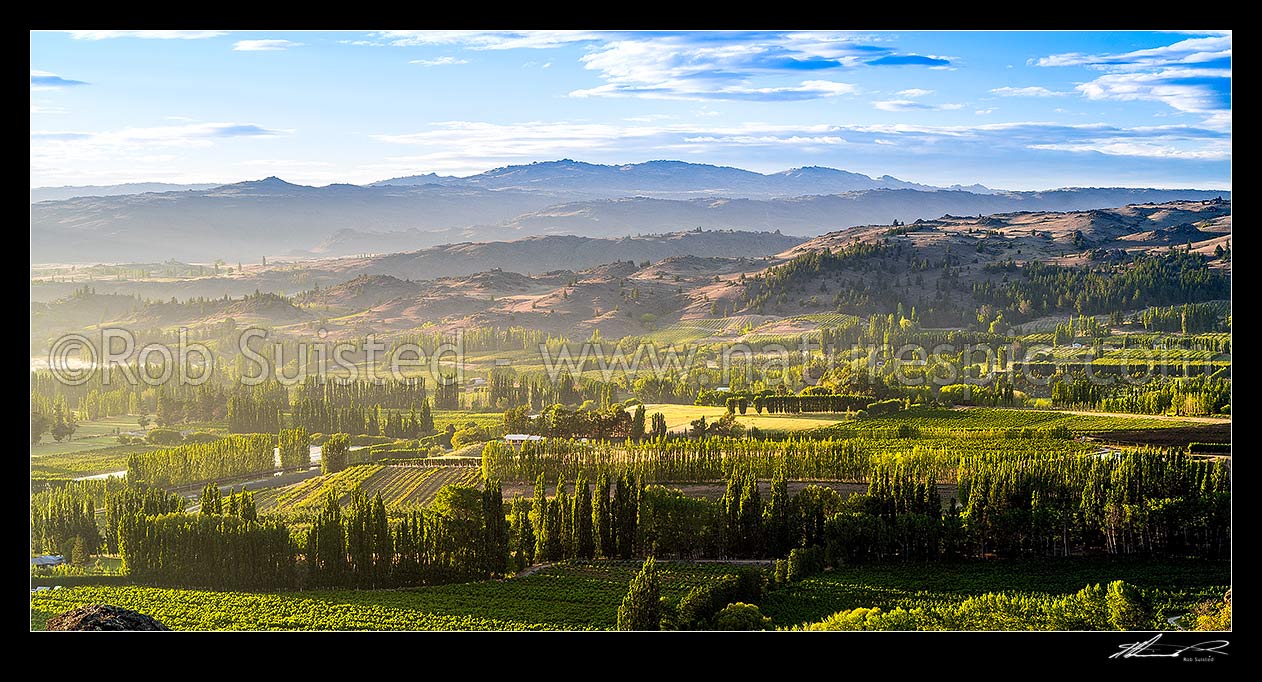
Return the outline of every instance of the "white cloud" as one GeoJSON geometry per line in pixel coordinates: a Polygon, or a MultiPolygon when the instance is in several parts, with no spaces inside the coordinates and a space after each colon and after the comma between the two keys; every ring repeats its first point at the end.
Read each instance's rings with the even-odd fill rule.
{"type": "MultiPolygon", "coordinates": [[[[945,67],[949,58],[897,52],[893,47],[882,44],[887,38],[833,32],[712,31],[708,32],[560,31],[382,31],[369,34],[365,40],[346,41],[358,45],[406,47],[448,45],[474,50],[545,49],[580,44],[587,50],[580,59],[585,68],[596,72],[604,84],[572,91],[573,97],[634,97],[650,99],[780,101],[811,99],[857,93],[856,86],[823,76],[834,69],[896,65],[945,67]]],[[[527,61],[525,67],[535,66],[537,62],[527,61]]],[[[551,60],[539,68],[550,68],[551,60]]]]}
{"type": "Polygon", "coordinates": [[[282,51],[290,48],[302,46],[304,44],[283,39],[256,39],[254,40],[244,40],[236,41],[233,46],[233,51],[282,51]]]}
{"type": "Polygon", "coordinates": [[[1079,66],[1105,72],[1102,76],[1077,86],[1077,90],[1090,99],[1100,100],[1160,102],[1179,112],[1208,115],[1207,123],[1221,129],[1225,121],[1230,128],[1230,118],[1219,115],[1231,109],[1232,52],[1231,33],[1219,34],[1185,39],[1169,45],[1117,54],[1096,54],[1070,53],[1048,56],[1030,62],[1036,65],[1047,67],[1079,66]]]}
{"type": "Polygon", "coordinates": [[[1071,93],[1066,92],[1054,91],[1041,86],[1013,87],[1005,86],[989,90],[991,93],[1005,97],[1054,97],[1065,96],[1071,93]]]}
{"type": "Polygon", "coordinates": [[[848,143],[845,139],[838,136],[812,136],[792,135],[788,136],[766,135],[727,135],[723,136],[700,136],[683,138],[683,142],[688,144],[720,142],[726,144],[733,144],[745,146],[754,145],[839,145],[848,143]]]}
{"type": "Polygon", "coordinates": [[[1135,70],[1179,64],[1195,64],[1231,58],[1231,35],[1227,35],[1186,39],[1170,45],[1117,54],[1098,54],[1068,53],[1049,56],[1030,61],[1035,65],[1045,67],[1084,66],[1101,69],[1118,69],[1135,70]]]}
{"type": "Polygon", "coordinates": [[[893,112],[916,111],[920,110],[930,111],[957,110],[963,108],[963,104],[953,103],[948,103],[935,105],[909,100],[886,100],[872,102],[873,106],[879,110],[893,112]]]}
{"type": "Polygon", "coordinates": [[[498,165],[553,158],[589,158],[602,154],[637,154],[657,158],[692,155],[705,160],[731,151],[749,155],[753,149],[796,148],[806,153],[845,147],[848,151],[893,146],[929,151],[953,158],[962,155],[983,157],[1056,151],[1181,160],[1220,160],[1230,158],[1230,136],[1213,130],[1183,126],[1124,128],[1103,124],[1070,124],[1031,122],[946,126],[899,124],[853,125],[792,125],[754,122],[730,125],[702,121],[634,122],[615,124],[561,121],[508,124],[449,120],[416,133],[371,135],[375,141],[418,149],[419,154],[389,158],[390,162],[425,170],[450,173],[476,173],[498,165]]]}
{"type": "Polygon", "coordinates": [[[1031,149],[1085,153],[1096,153],[1114,156],[1124,156],[1150,158],[1207,161],[1218,161],[1231,159],[1230,145],[1215,145],[1208,148],[1187,148],[1162,144],[1125,141],[1116,141],[1102,140],[1094,143],[1057,143],[1030,145],[1031,149]]]}
{"type": "Polygon", "coordinates": [[[988,115],[992,113],[997,109],[994,108],[989,108],[985,109],[979,109],[975,111],[975,115],[988,115]]]}
{"type": "Polygon", "coordinates": [[[461,45],[472,49],[495,50],[524,48],[533,49],[555,48],[574,43],[600,39],[605,34],[588,31],[487,31],[465,30],[433,30],[429,31],[382,31],[371,33],[369,40],[351,41],[355,44],[382,46],[409,47],[433,45],[461,45]]]}
{"type": "Polygon", "coordinates": [[[458,58],[450,56],[444,56],[433,59],[410,60],[408,63],[428,67],[436,66],[453,65],[467,64],[468,60],[458,58]]]}
{"type": "Polygon", "coordinates": [[[267,129],[253,124],[239,123],[195,123],[183,125],[129,128],[107,131],[32,130],[30,134],[32,163],[55,160],[68,164],[89,160],[116,159],[121,162],[128,157],[163,149],[185,149],[210,147],[218,141],[234,138],[262,138],[283,135],[285,131],[267,129]]]}
{"type": "Polygon", "coordinates": [[[897,93],[901,97],[909,99],[922,97],[930,95],[934,93],[934,91],[925,89],[915,88],[898,91],[897,93]]]}
{"type": "Polygon", "coordinates": [[[1219,131],[1230,132],[1232,127],[1232,112],[1229,110],[1211,113],[1207,118],[1203,120],[1201,125],[1209,129],[1219,131]]]}
{"type": "Polygon", "coordinates": [[[669,114],[648,114],[646,115],[627,117],[622,120],[629,122],[645,123],[662,120],[671,120],[678,119],[678,116],[669,114]]]}
{"type": "Polygon", "coordinates": [[[860,62],[854,44],[842,36],[819,34],[781,34],[773,36],[733,37],[729,40],[701,40],[692,35],[637,36],[606,41],[580,58],[585,68],[597,72],[605,84],[569,93],[574,97],[606,96],[663,99],[801,100],[857,93],[859,88],[851,84],[822,78],[802,80],[795,84],[759,80],[822,72],[860,62]]]}
{"type": "Polygon", "coordinates": [[[55,107],[49,107],[32,103],[30,106],[30,114],[35,115],[51,115],[64,114],[68,113],[67,109],[55,107]]]}
{"type": "Polygon", "coordinates": [[[62,77],[57,74],[48,71],[32,69],[30,71],[30,92],[40,92],[58,90],[68,87],[87,85],[84,81],[75,80],[62,77]]]}
{"type": "MultiPolygon", "coordinates": [[[[32,182],[98,181],[104,178],[113,178],[112,182],[161,179],[171,181],[181,177],[177,167],[186,166],[188,157],[240,139],[256,146],[259,139],[283,136],[291,131],[272,130],[250,123],[217,122],[148,127],[137,127],[98,131],[36,129],[30,132],[30,167],[32,182]]],[[[203,182],[208,181],[204,175],[192,181],[203,182]]]]}
{"type": "Polygon", "coordinates": [[[650,88],[627,87],[612,83],[588,89],[572,91],[569,96],[579,98],[598,96],[625,97],[640,97],[654,99],[702,100],[713,99],[744,100],[762,100],[766,101],[811,99],[859,93],[855,85],[841,82],[818,80],[808,80],[792,86],[755,87],[738,84],[717,85],[708,87],[699,83],[678,81],[670,85],[650,88]]]}
{"type": "Polygon", "coordinates": [[[1138,100],[1157,101],[1183,112],[1204,113],[1229,109],[1231,105],[1223,100],[1229,97],[1229,92],[1222,91],[1221,84],[1229,84],[1231,77],[1230,70],[1182,69],[1163,69],[1152,73],[1132,72],[1107,74],[1077,87],[1088,99],[1132,101],[1138,100]]]}
{"type": "Polygon", "coordinates": [[[124,38],[153,39],[169,40],[174,39],[184,40],[207,39],[227,35],[225,31],[202,30],[73,30],[68,32],[75,40],[98,40],[124,38]]]}

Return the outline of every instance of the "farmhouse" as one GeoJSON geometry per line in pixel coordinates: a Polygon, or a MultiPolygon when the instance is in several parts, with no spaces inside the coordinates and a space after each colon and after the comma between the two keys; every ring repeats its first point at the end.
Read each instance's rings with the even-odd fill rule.
{"type": "Polygon", "coordinates": [[[523,443],[527,441],[540,441],[545,440],[543,436],[528,434],[505,434],[504,441],[512,447],[516,451],[520,451],[523,443]]]}

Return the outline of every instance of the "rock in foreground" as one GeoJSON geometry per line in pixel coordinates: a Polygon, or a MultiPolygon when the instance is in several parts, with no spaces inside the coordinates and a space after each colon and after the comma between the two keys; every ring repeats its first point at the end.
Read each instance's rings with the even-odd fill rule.
{"type": "Polygon", "coordinates": [[[50,631],[169,631],[170,629],[152,617],[138,612],[111,605],[87,605],[49,618],[45,628],[50,631]]]}

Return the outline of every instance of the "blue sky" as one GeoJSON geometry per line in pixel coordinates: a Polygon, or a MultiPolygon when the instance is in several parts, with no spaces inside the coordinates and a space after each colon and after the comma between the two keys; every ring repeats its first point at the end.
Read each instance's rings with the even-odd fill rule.
{"type": "Polygon", "coordinates": [[[981,183],[1007,189],[1042,189],[1065,186],[1231,187],[1231,36],[1229,32],[691,32],[324,32],[80,31],[31,33],[31,186],[138,182],[229,182],[275,175],[302,184],[359,183],[410,174],[466,175],[509,164],[564,158],[616,164],[668,159],[736,166],[764,173],[813,164],[940,185],[981,183]]]}

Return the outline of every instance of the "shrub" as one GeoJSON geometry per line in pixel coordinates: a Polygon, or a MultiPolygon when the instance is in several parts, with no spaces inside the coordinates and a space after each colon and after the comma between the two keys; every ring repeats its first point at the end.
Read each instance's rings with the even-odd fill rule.
{"type": "MultiPolygon", "coordinates": [[[[351,436],[347,445],[361,447],[393,442],[394,439],[384,436],[373,436],[361,434],[351,436]]],[[[314,438],[312,440],[314,444],[314,438]]]]}
{"type": "Polygon", "coordinates": [[[489,439],[487,435],[481,428],[474,426],[459,430],[454,433],[451,438],[451,448],[456,449],[472,444],[483,442],[489,439]]]}
{"type": "Polygon", "coordinates": [[[159,445],[177,445],[183,442],[183,437],[179,431],[173,429],[163,428],[155,428],[148,431],[146,437],[146,441],[152,444],[159,445]]]}
{"type": "Polygon", "coordinates": [[[715,626],[716,630],[731,631],[772,630],[771,619],[762,615],[758,606],[740,602],[727,605],[715,615],[715,626]]]}

